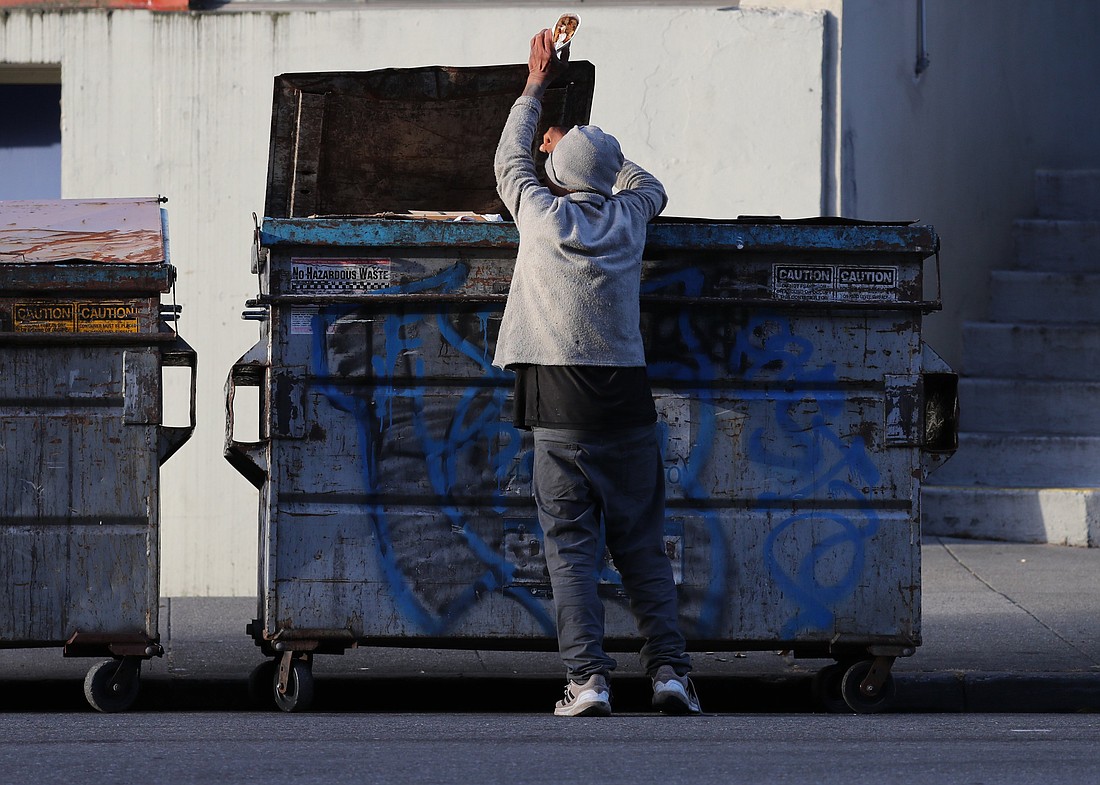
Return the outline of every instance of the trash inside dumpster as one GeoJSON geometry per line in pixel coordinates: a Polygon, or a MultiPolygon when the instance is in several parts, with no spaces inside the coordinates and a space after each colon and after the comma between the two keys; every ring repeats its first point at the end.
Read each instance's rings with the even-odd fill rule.
{"type": "MultiPolygon", "coordinates": [[[[266,215],[256,228],[253,263],[260,289],[245,315],[260,322],[261,340],[233,366],[227,384],[226,458],[260,490],[258,615],[247,629],[269,658],[253,673],[253,686],[285,710],[305,709],[312,696],[312,657],[361,644],[466,648],[556,649],[552,600],[531,489],[531,436],[511,426],[512,375],[491,364],[519,237],[495,194],[491,157],[508,110],[526,79],[526,65],[281,76],[276,78],[266,215]],[[233,397],[242,385],[260,388],[260,441],[234,439],[233,397]],[[469,155],[453,159],[454,137],[461,136],[469,155]]],[[[747,218],[722,220],[659,219],[650,226],[642,282],[642,328],[661,429],[667,489],[666,548],[680,592],[681,624],[695,650],[788,650],[800,657],[832,659],[815,681],[826,707],[875,712],[890,703],[894,658],[913,654],[920,643],[920,485],[926,473],[956,449],[956,376],[921,340],[922,316],[938,307],[938,239],[932,227],[902,223],[747,218]]],[[[591,64],[578,61],[547,93],[544,125],[587,123],[594,75],[591,64]]],[[[608,647],[627,651],[640,645],[612,563],[603,571],[608,647]]]]}
{"type": "Polygon", "coordinates": [[[160,294],[172,290],[175,272],[168,257],[165,211],[158,198],[0,202],[0,572],[6,579],[0,594],[0,648],[61,646],[65,656],[105,656],[113,658],[91,668],[85,681],[85,696],[99,711],[124,711],[138,697],[141,661],[161,654],[158,629],[159,575],[159,468],[190,436],[194,427],[194,352],[174,331],[180,308],[160,302],[160,294]],[[162,367],[183,365],[191,369],[190,425],[170,427],[161,424],[162,367]]]}

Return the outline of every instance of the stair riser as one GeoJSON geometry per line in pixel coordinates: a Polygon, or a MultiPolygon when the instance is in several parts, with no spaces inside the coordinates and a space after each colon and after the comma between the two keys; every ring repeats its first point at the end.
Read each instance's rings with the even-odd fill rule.
{"type": "Polygon", "coordinates": [[[1083,488],[1100,487],[1100,437],[1040,436],[1021,436],[964,432],[959,434],[959,448],[952,458],[930,475],[929,482],[936,485],[982,486],[1025,488],[1083,488]]]}
{"type": "Polygon", "coordinates": [[[1047,218],[1074,220],[1100,220],[1100,171],[1094,170],[1085,171],[1040,171],[1036,173],[1036,198],[1039,216],[1047,218]]]}
{"type": "Polygon", "coordinates": [[[1100,276],[1076,274],[1019,273],[1004,271],[993,271],[990,284],[991,319],[997,322],[1017,322],[1100,323],[1100,276]]]}
{"type": "Polygon", "coordinates": [[[960,430],[967,432],[1083,436],[1100,436],[1100,383],[1050,382],[1028,382],[1015,380],[961,378],[959,382],[960,430]]]}
{"type": "Polygon", "coordinates": [[[925,486],[922,490],[922,530],[925,535],[970,538],[1010,542],[1043,543],[1084,547],[1097,547],[1100,543],[1100,494],[1096,490],[1028,489],[992,489],[925,486]]]}
{"type": "Polygon", "coordinates": [[[1046,271],[1065,271],[1100,272],[1100,222],[1085,222],[1038,220],[1015,221],[1013,231],[1016,250],[1017,266],[1022,269],[1046,271]]]}
{"type": "Polygon", "coordinates": [[[982,323],[969,323],[963,327],[963,362],[961,371],[970,377],[1100,381],[1100,327],[1060,327],[982,323]]]}

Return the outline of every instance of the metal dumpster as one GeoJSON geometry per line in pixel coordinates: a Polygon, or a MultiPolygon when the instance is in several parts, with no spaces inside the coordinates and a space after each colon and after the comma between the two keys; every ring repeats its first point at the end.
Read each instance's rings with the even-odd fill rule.
{"type": "MultiPolygon", "coordinates": [[[[519,238],[496,198],[490,159],[506,114],[526,75],[526,66],[486,69],[422,69],[282,76],[276,79],[266,216],[256,229],[253,262],[261,291],[244,315],[261,323],[261,341],[233,366],[227,382],[226,457],[260,492],[258,612],[248,631],[269,659],[253,672],[253,686],[287,711],[303,709],[312,697],[311,658],[362,644],[555,650],[552,599],[531,492],[531,441],[511,425],[512,375],[490,365],[519,238]],[[260,388],[260,440],[246,443],[234,437],[233,399],[242,385],[260,388]],[[458,138],[465,139],[470,171],[448,171],[458,138]],[[420,138],[438,138],[438,150],[424,150],[420,138]],[[376,129],[362,139],[341,129],[376,129]]],[[[828,708],[875,712],[890,702],[894,658],[913,654],[920,641],[920,484],[927,471],[955,449],[956,377],[921,341],[921,316],[938,306],[938,280],[924,281],[939,240],[929,226],[752,218],[723,221],[664,219],[651,224],[643,272],[642,327],[663,436],[668,498],[665,544],[680,591],[682,623],[693,649],[790,650],[797,656],[832,659],[815,681],[828,708]]],[[[590,63],[575,63],[547,95],[544,124],[585,123],[594,76],[590,63]]],[[[609,649],[637,649],[639,642],[612,563],[603,575],[609,649]]]]}
{"type": "Polygon", "coordinates": [[[139,693],[141,661],[161,654],[158,629],[159,575],[159,468],[190,436],[194,427],[195,353],[174,331],[179,307],[161,304],[160,294],[172,289],[175,272],[168,259],[166,217],[159,198],[0,202],[0,573],[6,577],[0,592],[0,648],[61,646],[65,656],[108,656],[88,672],[84,692],[92,706],[104,712],[128,709],[139,693]],[[191,392],[190,425],[170,427],[161,424],[163,366],[190,367],[191,392]]]}

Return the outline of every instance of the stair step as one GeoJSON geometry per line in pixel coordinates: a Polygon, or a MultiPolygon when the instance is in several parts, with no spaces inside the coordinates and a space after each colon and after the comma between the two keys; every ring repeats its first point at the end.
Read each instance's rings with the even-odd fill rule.
{"type": "Polygon", "coordinates": [[[1016,220],[1013,225],[1017,264],[1022,269],[1045,271],[1061,271],[1100,272],[1100,221],[1085,221],[1034,219],[1016,220]]]}
{"type": "Polygon", "coordinates": [[[1100,488],[1073,489],[1053,488],[1007,488],[924,485],[921,495],[922,530],[926,535],[970,538],[1021,543],[1044,543],[1084,547],[1100,547],[1100,488]]]}
{"type": "Polygon", "coordinates": [[[1087,382],[975,378],[964,377],[959,379],[960,429],[965,432],[1008,433],[1018,434],[1100,436],[1100,382],[1087,382]]]}
{"type": "Polygon", "coordinates": [[[994,322],[1021,322],[1100,323],[1100,274],[996,270],[991,273],[990,284],[991,317],[994,322]]]}
{"type": "Polygon", "coordinates": [[[1039,170],[1036,174],[1035,184],[1036,198],[1039,216],[1047,218],[1078,220],[1100,220],[1100,170],[1039,170]]]}
{"type": "Polygon", "coordinates": [[[947,485],[1034,488],[1081,488],[1100,487],[1100,437],[1092,436],[1041,435],[963,432],[959,434],[959,448],[953,456],[929,476],[929,484],[947,485]]]}
{"type": "Polygon", "coordinates": [[[1066,325],[972,322],[963,324],[962,354],[963,358],[961,371],[968,377],[1100,381],[1100,325],[1066,325]]]}

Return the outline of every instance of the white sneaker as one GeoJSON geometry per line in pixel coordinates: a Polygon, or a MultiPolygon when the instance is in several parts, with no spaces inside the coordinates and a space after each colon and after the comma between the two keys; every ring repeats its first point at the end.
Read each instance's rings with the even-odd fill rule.
{"type": "Polygon", "coordinates": [[[560,716],[606,717],[611,715],[610,692],[607,680],[602,674],[594,674],[581,684],[576,683],[571,680],[567,682],[564,698],[556,703],[554,714],[560,716]]]}
{"type": "Polygon", "coordinates": [[[659,668],[653,680],[653,695],[652,704],[654,708],[666,714],[674,715],[701,714],[701,706],[693,685],[689,678],[678,676],[671,666],[665,665],[659,668]]]}

